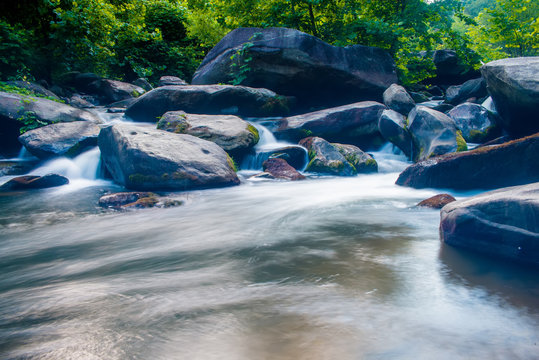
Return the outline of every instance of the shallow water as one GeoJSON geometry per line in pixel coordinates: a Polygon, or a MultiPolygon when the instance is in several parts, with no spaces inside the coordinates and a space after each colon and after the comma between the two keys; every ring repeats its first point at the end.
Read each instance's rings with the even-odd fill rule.
{"type": "Polygon", "coordinates": [[[376,154],[382,173],[349,178],[313,177],[301,182],[253,181],[243,179],[241,186],[184,193],[186,204],[177,208],[116,212],[98,208],[97,199],[106,192],[122,190],[109,182],[82,179],[66,187],[0,196],[0,359],[475,359],[534,359],[539,352],[539,278],[537,270],[516,267],[443,246],[438,237],[439,211],[413,207],[417,202],[437,193],[430,190],[414,190],[393,185],[399,171],[407,164],[387,151],[376,154]]]}

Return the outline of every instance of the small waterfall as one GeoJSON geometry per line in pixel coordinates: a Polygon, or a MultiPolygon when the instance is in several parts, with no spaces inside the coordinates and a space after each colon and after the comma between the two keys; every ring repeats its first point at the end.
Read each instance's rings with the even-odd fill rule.
{"type": "Polygon", "coordinates": [[[305,164],[299,167],[301,171],[307,162],[307,153],[306,149],[298,145],[283,141],[277,140],[271,131],[263,125],[253,122],[249,122],[258,130],[260,138],[252,153],[246,156],[242,162],[241,168],[245,170],[261,170],[263,162],[270,158],[273,153],[283,149],[283,152],[290,152],[285,150],[286,149],[296,148],[303,154],[305,164]]]}
{"type": "Polygon", "coordinates": [[[100,151],[98,147],[95,147],[83,153],[72,159],[64,157],[51,160],[32,172],[32,174],[40,175],[44,175],[52,173],[62,175],[71,180],[94,180],[98,179],[98,172],[100,165],[100,151]]]}
{"type": "Polygon", "coordinates": [[[390,173],[401,172],[412,163],[408,160],[406,156],[399,148],[389,142],[378,151],[371,153],[374,158],[378,163],[379,173],[390,173]]]}

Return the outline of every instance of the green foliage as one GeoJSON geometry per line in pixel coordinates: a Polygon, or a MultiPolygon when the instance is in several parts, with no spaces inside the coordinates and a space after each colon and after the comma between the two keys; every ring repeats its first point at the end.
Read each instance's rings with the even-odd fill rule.
{"type": "Polygon", "coordinates": [[[13,26],[0,18],[0,78],[23,78],[29,76],[29,67],[31,64],[27,62],[31,58],[30,43],[30,39],[32,35],[31,31],[26,30],[19,26],[13,26]]]}
{"type": "Polygon", "coordinates": [[[247,78],[248,74],[251,70],[250,65],[251,60],[252,62],[252,57],[249,52],[249,50],[254,44],[252,41],[256,40],[261,34],[256,32],[249,40],[250,41],[244,43],[230,58],[232,62],[230,67],[231,77],[232,77],[231,84],[234,85],[239,85],[247,78]]]}
{"type": "Polygon", "coordinates": [[[30,130],[31,130],[44,126],[51,124],[47,122],[40,119],[36,116],[35,112],[31,111],[25,111],[18,119],[17,117],[17,121],[21,122],[23,125],[20,129],[20,134],[22,134],[30,130]]]}
{"type": "MultiPolygon", "coordinates": [[[[19,87],[5,83],[0,81],[0,91],[5,92],[12,93],[25,96],[36,97],[42,98],[61,103],[65,103],[65,101],[57,98],[44,95],[40,94],[28,89],[19,87]]],[[[29,101],[28,98],[24,98],[23,101],[29,101]]]]}

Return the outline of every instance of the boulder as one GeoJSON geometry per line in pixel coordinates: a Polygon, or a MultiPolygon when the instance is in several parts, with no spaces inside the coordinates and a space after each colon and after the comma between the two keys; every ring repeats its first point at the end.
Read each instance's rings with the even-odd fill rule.
{"type": "Polygon", "coordinates": [[[458,147],[457,140],[457,129],[454,121],[445,114],[423,106],[416,106],[410,113],[408,120],[408,129],[413,141],[413,146],[412,157],[414,161],[421,161],[436,156],[457,151],[458,147]]]}
{"type": "Polygon", "coordinates": [[[472,103],[464,103],[457,106],[448,112],[447,115],[454,120],[459,130],[461,130],[463,138],[468,142],[477,143],[483,143],[492,139],[499,135],[498,129],[495,124],[497,120],[493,113],[490,112],[480,105],[472,103]]]}
{"type": "Polygon", "coordinates": [[[26,149],[33,155],[41,159],[47,159],[52,157],[63,156],[73,157],[81,153],[88,147],[92,147],[97,145],[97,138],[100,131],[100,127],[94,123],[86,121],[75,121],[77,122],[59,123],[49,125],[28,131],[20,136],[19,140],[26,149]]]}
{"type": "Polygon", "coordinates": [[[38,189],[54,187],[65,185],[69,183],[68,179],[60,175],[56,174],[49,174],[44,176],[30,175],[16,177],[12,179],[0,186],[0,191],[10,191],[23,190],[38,189]]]}
{"type": "Polygon", "coordinates": [[[523,57],[498,60],[485,64],[481,69],[482,75],[486,82],[488,91],[490,94],[501,117],[501,124],[508,133],[513,136],[523,136],[532,134],[539,131],[539,57],[523,57]]]}
{"type": "Polygon", "coordinates": [[[423,93],[417,92],[410,92],[409,94],[416,103],[421,103],[426,102],[430,100],[428,96],[423,93]]]}
{"type": "Polygon", "coordinates": [[[204,115],[188,114],[182,111],[166,112],[156,125],[158,129],[179,134],[189,134],[215,143],[227,151],[235,153],[241,153],[253,147],[258,142],[259,138],[258,130],[247,122],[236,116],[230,115],[204,115]]]}
{"type": "Polygon", "coordinates": [[[424,200],[417,204],[416,206],[421,207],[426,207],[436,209],[440,209],[442,208],[449,203],[456,201],[456,199],[452,196],[448,194],[439,194],[424,200]]]}
{"type": "Polygon", "coordinates": [[[20,134],[20,130],[26,123],[30,123],[43,126],[49,124],[59,122],[84,121],[91,121],[97,123],[102,122],[99,117],[88,111],[75,108],[65,104],[41,98],[31,97],[10,93],[0,92],[0,137],[2,141],[0,144],[0,154],[7,157],[16,155],[21,146],[17,139],[20,134]]]}
{"type": "Polygon", "coordinates": [[[184,86],[167,86],[159,87],[143,95],[127,108],[126,115],[135,121],[148,122],[156,122],[160,116],[169,111],[175,111],[182,110],[188,113],[201,114],[223,114],[259,117],[281,115],[287,114],[293,103],[292,99],[280,96],[272,91],[265,89],[258,89],[242,86],[220,85],[186,85],[184,86]]]}
{"type": "Polygon", "coordinates": [[[369,141],[379,135],[378,130],[378,121],[379,113],[386,108],[383,104],[372,101],[366,101],[337,107],[285,118],[279,121],[277,129],[275,129],[274,134],[278,139],[284,139],[294,141],[310,136],[322,137],[330,141],[355,144],[365,139],[369,141]]]}
{"type": "Polygon", "coordinates": [[[273,158],[277,158],[285,160],[288,164],[297,170],[302,170],[308,162],[308,156],[307,151],[304,147],[296,145],[292,145],[279,148],[261,149],[257,149],[256,154],[252,153],[247,159],[248,163],[245,164],[247,169],[257,169],[262,168],[262,164],[267,160],[273,158]]]}
{"type": "Polygon", "coordinates": [[[452,86],[447,89],[446,94],[446,102],[447,102],[453,105],[457,105],[461,103],[466,101],[471,98],[479,99],[484,98],[488,95],[486,87],[486,83],[483,78],[476,78],[478,79],[467,80],[464,84],[456,86],[452,86]]]}
{"type": "Polygon", "coordinates": [[[436,68],[436,78],[431,80],[433,83],[450,85],[459,84],[474,77],[479,76],[473,68],[463,65],[456,52],[456,51],[450,49],[434,50],[433,57],[433,61],[436,68]]]}
{"type": "Polygon", "coordinates": [[[277,158],[270,158],[263,163],[263,167],[264,171],[272,175],[272,177],[279,179],[290,180],[301,180],[306,178],[298,172],[283,159],[277,158]]]}
{"type": "Polygon", "coordinates": [[[378,48],[356,45],[343,48],[330,45],[315,37],[293,29],[283,28],[238,28],[227,34],[207,55],[194,75],[192,84],[239,83],[246,86],[268,88],[280,94],[296,97],[302,108],[335,106],[365,100],[381,100],[383,91],[397,80],[394,61],[386,51],[378,48]]]}
{"type": "Polygon", "coordinates": [[[509,186],[526,184],[539,181],[539,133],[532,136],[512,141],[499,145],[487,146],[464,152],[442,155],[410,166],[399,175],[396,184],[416,188],[448,188],[460,190],[481,189],[486,190],[509,186]]]}
{"type": "Polygon", "coordinates": [[[309,162],[305,170],[306,172],[310,172],[341,176],[352,176],[357,174],[356,169],[347,160],[336,147],[324,139],[317,137],[308,137],[300,141],[300,145],[304,146],[308,150],[309,158],[309,162]]]}
{"type": "Polygon", "coordinates": [[[161,87],[161,86],[174,85],[189,85],[187,82],[182,79],[178,77],[172,76],[162,76],[159,80],[158,86],[161,87]]]}
{"type": "Polygon", "coordinates": [[[406,120],[403,115],[393,110],[383,110],[380,115],[378,125],[379,131],[386,140],[389,141],[399,148],[406,156],[410,158],[412,153],[413,147],[412,137],[407,129],[406,120]]]}
{"type": "Polygon", "coordinates": [[[93,82],[88,85],[87,91],[98,96],[102,103],[108,104],[128,99],[136,98],[145,93],[145,90],[141,87],[132,84],[114,80],[104,79],[100,79],[93,82]]]}
{"type": "Polygon", "coordinates": [[[477,195],[467,199],[454,202],[444,207],[441,211],[440,234],[441,240],[446,244],[467,249],[488,255],[537,266],[539,265],[539,201],[539,182],[528,185],[506,188],[477,195]]]}
{"type": "Polygon", "coordinates": [[[151,85],[147,79],[143,78],[137,78],[132,84],[142,88],[146,91],[149,91],[153,89],[152,85],[151,85]]]}
{"type": "Polygon", "coordinates": [[[37,165],[37,160],[29,160],[23,159],[25,160],[0,160],[0,176],[16,175],[20,175],[28,173],[31,170],[37,165]]]}
{"type": "Polygon", "coordinates": [[[354,167],[357,173],[371,173],[378,172],[378,165],[376,161],[372,156],[364,152],[359,148],[353,145],[344,144],[332,143],[332,145],[343,155],[350,165],[354,167]]]}
{"type": "Polygon", "coordinates": [[[415,102],[412,98],[408,93],[405,88],[397,84],[392,84],[389,88],[384,91],[383,96],[383,100],[385,105],[391,109],[397,112],[407,116],[411,110],[415,107],[415,102]]]}
{"type": "Polygon", "coordinates": [[[224,150],[214,143],[186,134],[175,134],[160,130],[123,123],[118,123],[109,127],[103,128],[99,134],[98,141],[103,163],[116,182],[134,190],[151,190],[156,189],[187,190],[195,188],[220,187],[239,184],[239,180],[233,169],[233,162],[224,150]]]}
{"type": "Polygon", "coordinates": [[[29,90],[35,93],[40,95],[50,97],[59,100],[59,97],[54,93],[41,85],[32,82],[19,80],[15,80],[17,81],[7,81],[6,84],[10,85],[29,90]]]}
{"type": "Polygon", "coordinates": [[[91,102],[90,102],[87,96],[83,96],[79,94],[75,94],[69,98],[69,105],[78,108],[93,108],[96,106],[91,102]]]}

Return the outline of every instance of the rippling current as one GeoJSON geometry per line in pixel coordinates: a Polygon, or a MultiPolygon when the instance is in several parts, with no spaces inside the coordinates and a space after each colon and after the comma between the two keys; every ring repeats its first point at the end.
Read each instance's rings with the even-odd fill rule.
{"type": "Polygon", "coordinates": [[[415,190],[394,185],[399,170],[407,164],[382,153],[376,155],[383,173],[349,178],[315,177],[299,182],[247,180],[247,173],[239,187],[181,193],[186,204],[175,208],[116,212],[99,208],[96,203],[102,194],[122,189],[106,181],[78,182],[58,188],[0,196],[0,359],[412,359],[535,359],[539,353],[539,278],[537,270],[517,267],[443,246],[438,237],[439,211],[414,207],[416,203],[436,193],[430,190],[415,190]]]}

